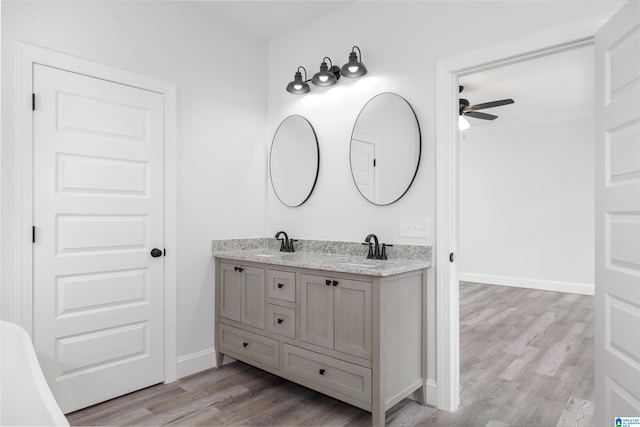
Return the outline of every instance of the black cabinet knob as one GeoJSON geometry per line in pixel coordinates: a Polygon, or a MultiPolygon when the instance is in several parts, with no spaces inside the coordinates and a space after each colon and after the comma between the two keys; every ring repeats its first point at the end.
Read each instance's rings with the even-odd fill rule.
{"type": "Polygon", "coordinates": [[[319,369],[319,373],[320,375],[324,375],[325,371],[325,369],[321,369],[323,368],[319,369]]]}
{"type": "Polygon", "coordinates": [[[248,342],[243,342],[243,347],[247,348],[246,347],[248,346],[248,342]]]}
{"type": "Polygon", "coordinates": [[[331,281],[330,279],[326,279],[325,283],[328,287],[329,286],[331,285],[331,281]]]}
{"type": "Polygon", "coordinates": [[[235,266],[237,267],[234,267],[234,270],[238,272],[243,272],[244,270],[244,268],[239,267],[235,266]]]}
{"type": "Polygon", "coordinates": [[[279,284],[278,282],[277,287],[280,289],[284,287],[284,284],[280,283],[279,284]]]}
{"type": "Polygon", "coordinates": [[[162,256],[163,253],[162,250],[161,250],[157,248],[153,248],[150,253],[153,258],[154,256],[154,258],[162,256]]]}
{"type": "Polygon", "coordinates": [[[333,286],[336,286],[340,283],[336,280],[333,280],[332,283],[333,286]]]}
{"type": "Polygon", "coordinates": [[[277,318],[277,323],[280,324],[282,324],[284,320],[280,318],[278,320],[277,318]]]}

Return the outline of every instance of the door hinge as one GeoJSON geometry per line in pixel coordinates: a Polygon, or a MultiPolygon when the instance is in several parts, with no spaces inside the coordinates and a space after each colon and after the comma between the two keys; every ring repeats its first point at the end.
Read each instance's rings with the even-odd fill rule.
{"type": "Polygon", "coordinates": [[[36,98],[35,93],[32,93],[32,111],[35,111],[36,109],[36,104],[35,106],[36,100],[36,98]]]}
{"type": "Polygon", "coordinates": [[[451,263],[455,262],[454,261],[454,253],[450,253],[450,254],[449,258],[451,263]]]}
{"type": "Polygon", "coordinates": [[[35,243],[36,241],[36,227],[34,226],[32,226],[32,243],[35,243]]]}

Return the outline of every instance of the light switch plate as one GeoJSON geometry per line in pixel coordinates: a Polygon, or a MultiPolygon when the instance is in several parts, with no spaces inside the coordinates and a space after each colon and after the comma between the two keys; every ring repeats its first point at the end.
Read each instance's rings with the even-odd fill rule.
{"type": "Polygon", "coordinates": [[[400,218],[399,223],[399,236],[402,237],[425,238],[430,238],[430,223],[429,218],[418,217],[420,218],[400,218]]]}

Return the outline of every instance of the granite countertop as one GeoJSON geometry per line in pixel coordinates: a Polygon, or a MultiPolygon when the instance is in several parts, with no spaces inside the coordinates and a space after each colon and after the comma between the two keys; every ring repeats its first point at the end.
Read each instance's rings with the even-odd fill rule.
{"type": "Polygon", "coordinates": [[[423,269],[431,266],[431,254],[430,247],[420,247],[416,250],[407,250],[401,247],[390,247],[388,254],[391,259],[387,260],[375,260],[366,258],[367,247],[362,247],[360,243],[336,242],[332,245],[325,241],[323,246],[314,245],[308,241],[300,243],[301,250],[292,253],[280,252],[270,240],[275,239],[243,239],[241,240],[213,241],[212,252],[214,257],[240,261],[248,261],[280,266],[295,267],[382,277],[423,269]],[[392,257],[392,248],[396,255],[413,255],[416,259],[392,257]],[[334,248],[334,252],[325,252],[311,251],[315,249],[327,249],[328,246],[334,248]],[[354,254],[355,250],[364,254],[354,254]]]}

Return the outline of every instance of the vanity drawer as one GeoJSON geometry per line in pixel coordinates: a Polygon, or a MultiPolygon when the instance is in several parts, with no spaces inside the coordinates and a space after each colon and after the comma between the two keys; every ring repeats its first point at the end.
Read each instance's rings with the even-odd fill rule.
{"type": "Polygon", "coordinates": [[[273,304],[268,304],[267,331],[295,339],[296,335],[296,330],[295,326],[296,320],[296,312],[294,308],[278,306],[273,304]]]}
{"type": "Polygon", "coordinates": [[[268,286],[268,297],[291,302],[296,302],[296,292],[295,273],[291,272],[274,270],[268,270],[267,282],[268,286]]]}
{"type": "Polygon", "coordinates": [[[290,345],[284,343],[283,352],[284,365],[283,370],[290,374],[346,396],[354,398],[366,404],[372,404],[372,377],[370,369],[324,355],[290,345]]]}
{"type": "Polygon", "coordinates": [[[221,351],[223,354],[225,349],[247,357],[253,360],[275,368],[279,368],[279,345],[278,341],[255,334],[226,325],[221,324],[219,330],[221,351]]]}

